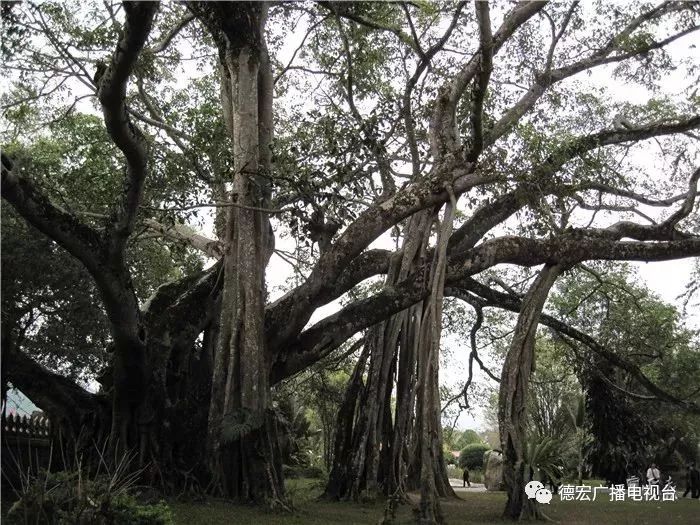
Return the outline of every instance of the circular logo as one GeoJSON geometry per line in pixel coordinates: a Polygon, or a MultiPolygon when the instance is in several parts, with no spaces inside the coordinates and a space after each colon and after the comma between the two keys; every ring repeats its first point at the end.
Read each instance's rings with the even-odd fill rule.
{"type": "Polygon", "coordinates": [[[552,493],[549,489],[541,488],[536,491],[535,496],[536,501],[541,504],[549,504],[553,498],[552,493]]]}
{"type": "Polygon", "coordinates": [[[537,490],[545,488],[541,482],[533,480],[527,483],[525,487],[525,492],[529,499],[535,498],[537,490]]]}

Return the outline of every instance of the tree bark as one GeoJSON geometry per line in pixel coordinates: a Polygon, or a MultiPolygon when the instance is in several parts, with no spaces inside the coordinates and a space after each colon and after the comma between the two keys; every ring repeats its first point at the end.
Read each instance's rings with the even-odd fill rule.
{"type": "MultiPolygon", "coordinates": [[[[415,405],[415,382],[417,366],[417,340],[414,335],[416,319],[420,318],[420,305],[395,315],[386,321],[369,328],[363,358],[359,361],[346,391],[345,402],[341,408],[338,421],[340,430],[336,438],[333,467],[325,494],[328,498],[357,500],[382,495],[404,500],[409,458],[409,442],[413,437],[412,425],[416,420],[413,416],[415,405]],[[390,406],[397,373],[397,393],[395,410],[390,406]],[[361,381],[368,360],[366,385],[361,381]],[[360,401],[356,400],[357,392],[361,392],[360,401]]],[[[422,212],[409,219],[400,258],[394,257],[389,266],[386,282],[390,284],[404,279],[423,263],[431,227],[431,212],[422,212]]]]}
{"type": "Polygon", "coordinates": [[[219,50],[223,115],[232,138],[234,170],[226,228],[223,285],[219,330],[214,359],[211,396],[208,420],[207,452],[213,477],[213,491],[237,500],[285,506],[282,473],[275,418],[272,411],[269,374],[270,360],[264,332],[265,292],[265,269],[270,252],[271,230],[267,214],[258,210],[269,205],[272,119],[272,98],[270,66],[264,39],[264,27],[267,7],[264,3],[194,3],[189,6],[202,20],[212,34],[219,50]]]}
{"type": "Polygon", "coordinates": [[[448,240],[452,231],[456,200],[452,190],[448,185],[447,189],[451,200],[446,204],[443,218],[439,225],[439,230],[430,279],[430,296],[425,302],[422,319],[420,324],[417,399],[417,412],[420,416],[420,425],[416,425],[419,442],[417,447],[421,460],[420,480],[421,498],[419,506],[418,523],[425,524],[442,523],[444,519],[440,505],[440,496],[455,495],[447,479],[442,449],[442,437],[439,389],[439,358],[442,321],[442,307],[446,269],[448,240]]]}
{"type": "Polygon", "coordinates": [[[525,459],[526,437],[526,410],[530,379],[535,363],[534,349],[536,332],[540,316],[550,290],[557,278],[564,270],[563,265],[545,265],[532,285],[523,301],[515,330],[504,365],[501,380],[499,396],[499,422],[501,443],[504,459],[504,478],[508,494],[508,498],[503,514],[505,518],[515,520],[544,518],[536,500],[526,499],[524,489],[525,485],[530,479],[530,468],[525,459]]]}

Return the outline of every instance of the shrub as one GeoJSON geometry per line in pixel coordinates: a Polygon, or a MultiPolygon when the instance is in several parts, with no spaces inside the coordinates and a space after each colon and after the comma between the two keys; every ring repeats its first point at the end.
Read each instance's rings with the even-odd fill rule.
{"type": "Polygon", "coordinates": [[[482,469],[484,465],[484,453],[490,449],[489,445],[482,443],[473,443],[466,446],[460,453],[458,464],[460,468],[477,469],[482,469]]]}
{"type": "Polygon", "coordinates": [[[534,438],[528,438],[524,452],[527,467],[535,472],[539,472],[539,479],[543,479],[545,476],[552,481],[556,481],[562,478],[562,469],[560,468],[562,443],[560,440],[550,437],[545,437],[540,439],[534,438]]]}
{"type": "Polygon", "coordinates": [[[112,472],[90,472],[78,462],[75,468],[67,471],[53,472],[43,469],[33,474],[23,473],[22,484],[18,491],[19,498],[11,507],[5,519],[8,524],[57,525],[69,524],[76,525],[171,525],[173,522],[170,510],[164,502],[153,505],[141,504],[134,495],[134,483],[139,473],[131,472],[128,467],[131,458],[125,457],[112,472]]]}
{"type": "Polygon", "coordinates": [[[325,477],[325,472],[321,467],[315,466],[297,466],[283,465],[283,476],[287,479],[310,478],[320,479],[325,477]]]}
{"type": "Polygon", "coordinates": [[[170,525],[173,523],[172,512],[165,502],[162,501],[156,504],[140,504],[133,495],[125,494],[112,501],[111,510],[111,516],[113,525],[170,525]]]}

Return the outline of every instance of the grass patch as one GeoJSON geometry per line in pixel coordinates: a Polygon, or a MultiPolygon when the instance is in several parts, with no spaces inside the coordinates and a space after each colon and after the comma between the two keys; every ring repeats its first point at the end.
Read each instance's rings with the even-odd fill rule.
{"type": "MultiPolygon", "coordinates": [[[[346,502],[332,503],[315,501],[322,488],[317,480],[299,479],[286,481],[286,486],[296,508],[295,512],[288,514],[272,512],[249,506],[239,506],[223,501],[211,501],[205,504],[192,504],[172,503],[172,507],[177,525],[299,525],[344,524],[357,525],[376,524],[383,514],[384,501],[363,504],[346,502]]],[[[698,501],[688,499],[671,502],[609,502],[608,495],[593,502],[562,502],[557,495],[545,511],[548,516],[562,524],[579,525],[589,524],[600,525],[608,524],[625,525],[685,525],[697,521],[698,501]]],[[[497,492],[462,493],[459,500],[444,500],[442,506],[448,524],[478,524],[511,523],[500,518],[505,501],[505,494],[497,492]]],[[[401,505],[397,517],[397,524],[410,524],[414,522],[411,506],[401,505]]]]}
{"type": "Polygon", "coordinates": [[[285,481],[285,488],[287,497],[294,507],[298,507],[303,506],[310,502],[314,501],[322,493],[325,486],[325,480],[312,478],[299,478],[295,479],[289,479],[285,481]]]}
{"type": "MultiPolygon", "coordinates": [[[[583,479],[582,485],[587,486],[591,486],[595,487],[600,486],[607,486],[606,481],[602,479],[583,479]]],[[[567,479],[560,481],[560,485],[564,484],[577,486],[579,484],[577,479],[567,479]]]]}

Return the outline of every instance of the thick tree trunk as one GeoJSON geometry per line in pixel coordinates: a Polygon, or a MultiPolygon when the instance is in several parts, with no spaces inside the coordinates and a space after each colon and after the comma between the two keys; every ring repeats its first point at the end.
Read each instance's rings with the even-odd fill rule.
{"type": "Polygon", "coordinates": [[[207,272],[160,287],[143,312],[144,325],[148,336],[148,384],[142,414],[139,450],[141,464],[147,464],[151,483],[161,486],[169,493],[191,492],[202,493],[208,483],[208,473],[203,467],[206,463],[205,448],[200,434],[206,426],[211,387],[213,346],[212,335],[217,333],[219,305],[217,280],[221,272],[221,263],[207,272]],[[206,305],[193,311],[192,304],[206,305]],[[203,332],[205,337],[201,343],[196,340],[203,332]]]}
{"type": "MultiPolygon", "coordinates": [[[[339,413],[334,453],[333,466],[324,496],[331,499],[358,499],[398,493],[402,496],[408,451],[406,440],[411,437],[410,428],[414,406],[416,358],[413,339],[400,335],[412,329],[407,310],[368,330],[365,348],[346,390],[345,401],[339,413]],[[397,367],[401,369],[399,383],[403,392],[397,398],[396,413],[392,414],[391,399],[397,367]],[[411,348],[404,350],[402,340],[410,341],[411,348]],[[364,368],[367,368],[367,381],[363,384],[364,368]]],[[[429,223],[424,212],[410,219],[404,241],[403,257],[392,262],[386,281],[388,285],[403,279],[421,262],[429,232],[429,223]]]]}
{"type": "MultiPolygon", "coordinates": [[[[429,492],[435,491],[436,497],[456,497],[450,486],[442,454],[441,409],[439,399],[439,339],[440,335],[446,242],[451,230],[454,203],[450,202],[446,210],[434,255],[430,276],[421,277],[431,291],[429,299],[414,306],[391,319],[401,329],[393,333],[392,345],[396,345],[399,340],[396,388],[396,408],[394,418],[391,476],[386,481],[388,494],[403,494],[408,490],[422,490],[424,474],[424,460],[428,458],[427,468],[433,471],[427,479],[430,486],[429,492]],[[425,443],[427,455],[421,453],[425,443]]],[[[426,210],[413,217],[409,225],[403,252],[404,256],[398,276],[399,281],[404,279],[423,265],[433,224],[436,220],[436,211],[426,210]]]]}
{"type": "Polygon", "coordinates": [[[95,263],[99,269],[95,281],[103,299],[106,313],[111,325],[112,353],[108,387],[110,391],[112,402],[109,441],[109,455],[116,458],[128,451],[137,449],[139,445],[140,427],[144,419],[143,408],[146,402],[147,368],[147,336],[131,277],[123,254],[118,252],[118,248],[113,248],[115,232],[110,232],[103,252],[99,252],[99,261],[95,263]]]}
{"type": "Polygon", "coordinates": [[[442,324],[442,307],[446,266],[446,255],[448,239],[452,231],[456,200],[450,188],[447,188],[451,199],[447,204],[439,230],[430,279],[431,294],[425,302],[420,326],[419,361],[417,407],[421,425],[416,425],[418,437],[420,441],[417,448],[421,459],[420,482],[421,496],[418,515],[418,523],[425,524],[442,523],[444,520],[440,506],[440,496],[455,495],[447,480],[442,448],[441,416],[438,381],[440,340],[442,324]]]}
{"type": "Polygon", "coordinates": [[[369,346],[365,345],[348,384],[338,414],[331,470],[329,474],[329,479],[322,498],[333,500],[345,499],[349,494],[353,478],[349,470],[353,464],[348,459],[353,457],[353,444],[356,415],[359,401],[363,396],[362,392],[364,388],[363,377],[369,353],[369,346]]]}
{"type": "Polygon", "coordinates": [[[364,432],[358,433],[359,443],[354,452],[352,476],[351,496],[353,500],[366,499],[373,499],[378,494],[378,473],[381,441],[383,434],[383,429],[387,408],[386,390],[391,391],[391,370],[393,359],[392,349],[384,345],[385,332],[387,328],[386,323],[382,323],[371,328],[367,336],[370,347],[370,361],[368,382],[364,392],[363,400],[358,417],[362,419],[360,426],[366,428],[364,432]]]}
{"type": "Polygon", "coordinates": [[[383,476],[386,469],[381,465],[385,460],[387,427],[391,427],[391,412],[392,372],[394,361],[392,352],[387,352],[383,344],[386,325],[382,323],[371,328],[367,334],[365,346],[346,389],[345,396],[338,415],[333,462],[333,466],[324,495],[327,499],[372,499],[383,492],[383,476]],[[366,384],[362,382],[365,370],[367,374],[366,384]]]}
{"type": "Polygon", "coordinates": [[[269,377],[270,359],[264,338],[265,269],[270,253],[271,231],[267,215],[260,210],[269,204],[270,192],[269,173],[271,157],[270,144],[272,129],[270,68],[264,41],[265,5],[252,3],[193,4],[193,9],[210,29],[219,49],[222,78],[221,96],[224,116],[233,142],[234,171],[226,229],[223,284],[219,332],[214,357],[211,397],[208,420],[207,452],[213,477],[212,491],[238,500],[284,506],[283,482],[275,416],[272,411],[269,377]]]}
{"type": "Polygon", "coordinates": [[[416,391],[417,357],[417,348],[413,331],[412,320],[419,311],[422,305],[416,305],[399,315],[402,328],[396,386],[396,407],[392,440],[390,472],[387,481],[387,492],[392,495],[403,496],[407,489],[408,468],[410,463],[410,452],[413,435],[412,431],[415,420],[414,416],[416,391]]]}
{"type": "Polygon", "coordinates": [[[501,441],[504,458],[504,478],[508,494],[508,498],[504,511],[504,517],[515,520],[526,519],[542,519],[543,515],[536,501],[527,499],[524,490],[525,485],[530,479],[530,468],[525,459],[526,435],[526,401],[528,396],[530,376],[534,368],[535,360],[534,350],[536,332],[540,316],[550,290],[557,278],[564,271],[561,265],[546,265],[541,271],[524,299],[502,373],[499,397],[499,422],[501,441]]]}
{"type": "Polygon", "coordinates": [[[426,304],[420,303],[417,307],[417,311],[413,320],[416,340],[413,351],[418,357],[417,375],[414,395],[416,406],[414,423],[411,429],[412,434],[406,483],[406,490],[421,490],[423,483],[423,467],[425,460],[429,459],[429,465],[432,470],[432,483],[438,497],[457,497],[450,485],[446,467],[442,453],[441,407],[439,397],[439,352],[426,352],[425,348],[429,341],[425,333],[427,320],[425,316],[432,316],[426,309],[426,304]],[[422,452],[425,448],[430,454],[426,457],[422,452]]]}
{"type": "MultiPolygon", "coordinates": [[[[358,363],[347,389],[344,403],[339,414],[333,465],[325,495],[332,499],[357,499],[382,495],[391,498],[392,504],[404,500],[406,491],[427,487],[425,498],[453,496],[443,459],[438,381],[439,345],[439,319],[437,328],[432,325],[432,319],[441,317],[441,306],[436,310],[434,305],[442,300],[441,293],[436,292],[431,302],[416,305],[371,328],[368,332],[364,356],[358,363]],[[395,386],[396,407],[392,414],[391,401],[395,386]],[[361,383],[368,358],[367,383],[361,383]]],[[[407,226],[401,258],[392,262],[387,277],[387,285],[403,280],[423,264],[435,214],[428,210],[412,217],[407,226]]],[[[436,290],[443,284],[444,262],[445,246],[441,244],[442,259],[436,256],[428,285],[436,290]]],[[[450,231],[452,222],[450,212],[446,218],[450,231]]],[[[431,510],[438,507],[440,503],[430,503],[431,510]]],[[[439,510],[432,514],[438,519],[439,510]]],[[[440,238],[449,236],[449,231],[440,238]]]]}

